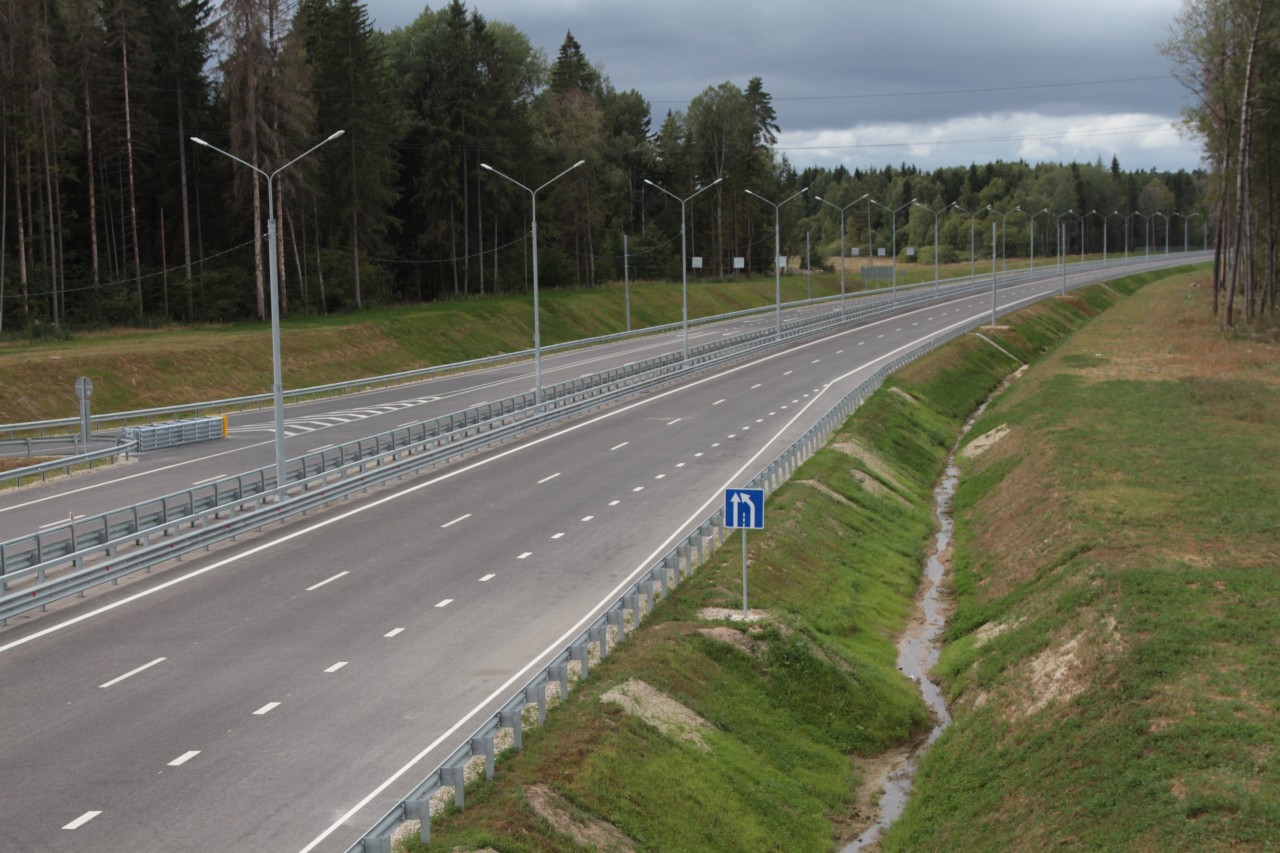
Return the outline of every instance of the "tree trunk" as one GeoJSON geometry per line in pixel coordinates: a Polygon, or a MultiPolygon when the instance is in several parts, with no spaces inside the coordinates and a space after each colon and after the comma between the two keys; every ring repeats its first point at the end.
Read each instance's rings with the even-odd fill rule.
{"type": "Polygon", "coordinates": [[[82,97],[84,113],[88,200],[88,219],[90,235],[91,282],[95,290],[100,286],[100,267],[98,242],[97,211],[91,103],[88,75],[82,75],[82,97]]]}
{"type": "Polygon", "coordinates": [[[181,223],[183,243],[184,274],[187,285],[187,321],[192,323],[194,311],[192,277],[193,279],[190,225],[187,167],[187,146],[181,82],[177,90],[178,144],[180,183],[181,223]]]}
{"type": "Polygon", "coordinates": [[[140,267],[140,247],[138,231],[131,116],[127,37],[127,30],[122,19],[121,41],[126,150],[128,177],[129,222],[132,246],[134,279],[138,301],[138,318],[143,319],[144,309],[140,267]]]}
{"type": "Polygon", "coordinates": [[[316,237],[317,277],[320,295],[321,314],[327,314],[327,302],[323,272],[323,267],[320,242],[321,242],[320,221],[318,210],[318,202],[313,194],[313,209],[316,223],[316,237]]]}
{"type": "Polygon", "coordinates": [[[163,207],[160,207],[160,238],[161,260],[162,289],[164,318],[167,323],[169,316],[167,250],[166,243],[165,214],[163,207]]]}

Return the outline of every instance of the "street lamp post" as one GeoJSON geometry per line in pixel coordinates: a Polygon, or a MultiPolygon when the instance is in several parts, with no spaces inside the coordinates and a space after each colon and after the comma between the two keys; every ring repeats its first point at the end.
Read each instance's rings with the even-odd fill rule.
{"type": "Polygon", "coordinates": [[[840,218],[841,274],[841,313],[843,317],[845,309],[845,237],[844,216],[847,209],[869,197],[869,193],[865,193],[860,197],[842,207],[830,201],[819,196],[815,196],[815,199],[835,208],[840,212],[840,218]]]}
{"type": "Polygon", "coordinates": [[[1108,238],[1108,229],[1109,219],[1114,216],[1124,219],[1124,216],[1118,213],[1118,210],[1114,210],[1112,214],[1108,214],[1103,218],[1104,223],[1103,234],[1104,238],[1103,242],[1104,248],[1103,266],[1107,266],[1108,238]]]}
{"type": "Polygon", "coordinates": [[[699,189],[686,198],[682,199],[647,178],[644,182],[679,202],[681,207],[682,276],[683,349],[682,360],[688,360],[688,316],[687,293],[687,269],[686,206],[693,198],[721,182],[724,178],[718,178],[706,186],[699,189]]]}
{"type": "Polygon", "coordinates": [[[1153,218],[1157,216],[1165,218],[1165,242],[1164,246],[1166,256],[1169,251],[1169,216],[1159,211],[1152,214],[1153,218]]]}
{"type": "Polygon", "coordinates": [[[1026,214],[1021,209],[1019,205],[1014,208],[1000,215],[1000,235],[1003,273],[1007,278],[1007,247],[1005,221],[1006,217],[1011,214],[1017,212],[1026,214]]]}
{"type": "Polygon", "coordinates": [[[786,203],[798,197],[808,190],[807,186],[780,202],[775,203],[748,189],[744,190],[746,193],[774,207],[775,211],[775,254],[773,262],[775,270],[776,306],[776,326],[777,334],[780,338],[782,323],[781,319],[780,272],[779,262],[780,256],[780,207],[786,203]]]}
{"type": "Polygon", "coordinates": [[[918,206],[933,214],[935,222],[935,254],[935,296],[939,290],[940,284],[939,249],[939,214],[946,210],[945,206],[941,211],[936,211],[918,202],[914,202],[918,206]]]}
{"type": "Polygon", "coordinates": [[[1154,215],[1148,215],[1135,211],[1133,215],[1141,217],[1144,223],[1144,255],[1150,257],[1150,244],[1151,220],[1154,215]]]}
{"type": "Polygon", "coordinates": [[[879,206],[891,213],[892,227],[891,225],[892,241],[892,250],[893,254],[892,263],[892,300],[896,305],[896,217],[898,212],[910,206],[916,202],[916,198],[913,198],[896,209],[892,209],[885,205],[873,199],[868,198],[869,203],[879,206]]]}
{"type": "MultiPolygon", "coordinates": [[[[1105,246],[1105,230],[1106,221],[1104,216],[1093,209],[1088,212],[1085,216],[1092,215],[1098,216],[1103,221],[1104,241],[1105,246]]],[[[1082,247],[1083,249],[1084,229],[1084,219],[1082,216],[1082,247]]],[[[1105,258],[1105,249],[1104,251],[1104,260],[1105,258]]]]}
{"type": "Polygon", "coordinates": [[[971,239],[971,279],[976,278],[975,245],[975,235],[974,233],[976,214],[990,209],[990,204],[984,207],[972,212],[959,205],[958,202],[953,202],[947,207],[953,207],[959,211],[965,213],[969,219],[970,223],[971,239]]]}
{"type": "Polygon", "coordinates": [[[543,401],[543,391],[541,379],[541,352],[539,314],[538,259],[537,221],[536,216],[536,194],[572,170],[584,164],[585,160],[580,160],[575,163],[536,189],[532,189],[498,170],[486,163],[481,163],[481,168],[494,173],[528,192],[531,198],[531,226],[532,248],[534,333],[533,337],[535,352],[535,402],[539,407],[543,401]]]}
{"type": "Polygon", "coordinates": [[[280,335],[278,266],[277,257],[277,228],[275,213],[273,184],[275,177],[290,166],[309,155],[317,149],[343,135],[344,130],[338,130],[325,139],[270,173],[198,137],[189,137],[192,142],[215,151],[247,167],[259,176],[266,178],[268,193],[268,251],[273,371],[273,403],[275,427],[275,443],[277,499],[285,498],[284,488],[286,484],[282,373],[280,335]]]}
{"type": "Polygon", "coordinates": [[[1202,213],[1197,212],[1184,216],[1184,253],[1189,252],[1189,222],[1191,218],[1199,216],[1203,218],[1202,213]]]}

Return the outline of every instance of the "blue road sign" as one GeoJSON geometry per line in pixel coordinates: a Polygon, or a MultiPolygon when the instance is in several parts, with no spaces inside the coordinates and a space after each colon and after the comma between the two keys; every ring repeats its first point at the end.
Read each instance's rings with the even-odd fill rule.
{"type": "Polygon", "coordinates": [[[764,529],[764,489],[736,489],[730,488],[725,491],[725,528],[764,529]]]}

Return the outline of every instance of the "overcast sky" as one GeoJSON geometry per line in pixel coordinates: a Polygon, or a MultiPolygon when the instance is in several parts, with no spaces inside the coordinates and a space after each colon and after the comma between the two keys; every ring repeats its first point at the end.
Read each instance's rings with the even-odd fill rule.
{"type": "MultiPolygon", "coordinates": [[[[601,67],[617,90],[637,89],[653,106],[655,131],[667,109],[683,110],[705,88],[729,81],[744,88],[751,77],[759,76],[773,99],[781,129],[778,146],[795,166],[880,166],[905,162],[927,168],[1023,158],[1029,162],[1110,161],[1114,153],[1124,169],[1192,169],[1200,165],[1199,143],[1180,134],[1180,110],[1187,98],[1154,45],[1167,37],[1180,0],[1080,0],[1046,3],[1035,0],[902,0],[893,3],[841,0],[476,0],[466,5],[491,20],[513,24],[553,60],[567,31],[572,31],[589,60],[601,67]]],[[[367,0],[376,27],[387,30],[410,23],[424,8],[417,0],[367,0]]]]}

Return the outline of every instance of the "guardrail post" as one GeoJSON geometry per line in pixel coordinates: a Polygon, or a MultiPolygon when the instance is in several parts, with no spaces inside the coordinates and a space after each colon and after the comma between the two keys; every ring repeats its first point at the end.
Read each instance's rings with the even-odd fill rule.
{"type": "MultiPolygon", "coordinates": [[[[668,573],[671,568],[669,557],[664,557],[659,567],[662,595],[665,599],[668,593],[668,586],[669,584],[668,573]]],[[[677,561],[675,566],[674,577],[675,584],[678,584],[680,580],[679,566],[677,561]]]]}
{"type": "Polygon", "coordinates": [[[442,767],[440,771],[442,782],[453,787],[455,791],[455,804],[460,811],[464,809],[464,794],[465,762],[460,765],[449,767],[442,767]]]}
{"type": "Polygon", "coordinates": [[[572,646],[569,649],[571,661],[577,661],[581,663],[581,676],[579,680],[584,681],[589,677],[589,646],[585,643],[580,643],[572,646]]]}
{"type": "Polygon", "coordinates": [[[625,599],[625,606],[631,610],[633,614],[633,626],[639,626],[641,619],[640,598],[638,594],[629,594],[625,599]]]}
{"type": "Polygon", "coordinates": [[[560,699],[561,703],[568,698],[570,688],[568,676],[568,668],[566,664],[562,663],[558,663],[549,665],[548,670],[549,677],[559,682],[561,694],[560,699]]]}
{"type": "Polygon", "coordinates": [[[499,722],[502,727],[511,729],[513,734],[513,745],[517,752],[522,751],[522,728],[521,713],[523,709],[523,703],[521,707],[512,709],[504,709],[499,712],[499,722]]]}
{"type": "Polygon", "coordinates": [[[589,641],[598,643],[599,657],[601,661],[608,655],[607,640],[607,624],[593,624],[588,630],[589,641]]]}
{"type": "MultiPolygon", "coordinates": [[[[695,535],[695,539],[697,554],[697,564],[701,564],[704,560],[704,544],[705,530],[704,526],[699,526],[696,531],[695,535]]],[[[690,568],[690,573],[692,573],[692,566],[694,565],[691,561],[690,568]]]]}
{"type": "Polygon", "coordinates": [[[470,743],[470,747],[473,755],[482,752],[485,756],[486,778],[491,780],[494,775],[494,737],[492,733],[485,735],[471,738],[470,743]]]}
{"type": "Polygon", "coordinates": [[[366,853],[391,853],[392,846],[390,836],[379,836],[375,837],[367,837],[362,840],[362,850],[366,853]]]}
{"type": "Polygon", "coordinates": [[[608,611],[606,615],[607,620],[607,624],[617,627],[619,641],[624,640],[626,632],[625,619],[625,612],[621,609],[608,611]]]}
{"type": "Polygon", "coordinates": [[[525,688],[525,696],[526,702],[532,702],[536,701],[538,709],[538,717],[539,725],[545,724],[547,700],[545,690],[546,682],[536,685],[530,685],[525,688]]]}
{"type": "Polygon", "coordinates": [[[430,825],[431,821],[430,808],[430,796],[419,799],[411,800],[406,799],[404,802],[405,820],[416,820],[420,821],[419,839],[424,843],[430,843],[430,825]]]}

